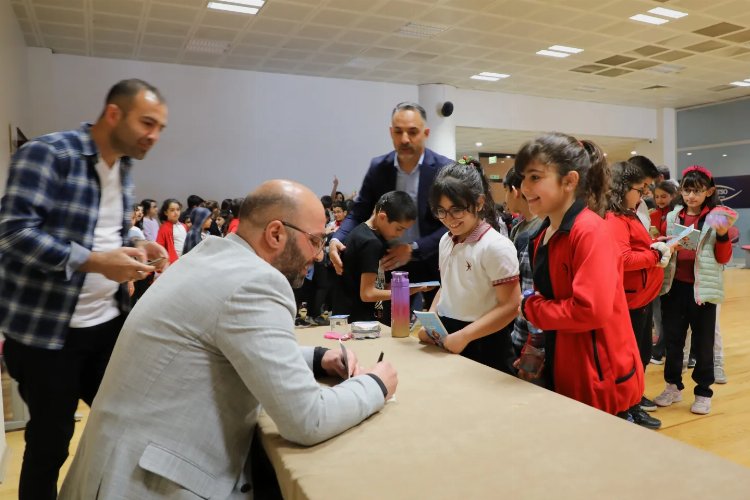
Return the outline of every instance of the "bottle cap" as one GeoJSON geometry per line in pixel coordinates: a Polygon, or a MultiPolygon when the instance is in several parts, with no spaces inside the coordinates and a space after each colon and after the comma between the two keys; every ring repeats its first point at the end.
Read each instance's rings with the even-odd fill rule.
{"type": "Polygon", "coordinates": [[[408,272],[404,271],[395,271],[391,273],[391,280],[392,285],[396,284],[397,285],[401,285],[408,284],[408,272]]]}

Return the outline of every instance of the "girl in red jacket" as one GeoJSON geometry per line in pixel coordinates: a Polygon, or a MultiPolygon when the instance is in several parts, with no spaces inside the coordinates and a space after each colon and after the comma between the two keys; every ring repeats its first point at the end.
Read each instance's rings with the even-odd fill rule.
{"type": "MultiPolygon", "coordinates": [[[[536,294],[522,300],[521,313],[533,325],[545,331],[545,364],[543,371],[547,384],[557,392],[604,411],[630,419],[627,410],[639,403],[644,390],[643,371],[629,316],[623,283],[622,259],[603,219],[609,172],[603,152],[593,143],[554,132],[524,144],[518,153],[515,167],[524,178],[521,189],[528,202],[531,212],[545,220],[538,233],[531,238],[529,250],[536,294]]],[[[519,376],[528,378],[529,374],[521,372],[519,376]]]]}
{"type": "Polygon", "coordinates": [[[666,223],[666,216],[673,208],[673,201],[677,194],[677,188],[671,181],[663,181],[654,188],[654,200],[656,207],[650,211],[651,227],[650,231],[653,238],[665,235],[662,230],[666,223]]]}
{"type": "MultiPolygon", "coordinates": [[[[645,175],[639,167],[628,162],[621,162],[612,166],[612,178],[609,196],[609,211],[606,216],[606,220],[623,262],[623,283],[632,327],[640,353],[640,358],[644,372],[651,359],[652,342],[651,329],[653,316],[652,311],[652,303],[658,296],[664,276],[663,268],[669,261],[672,249],[662,242],[653,243],[649,234],[637,216],[636,211],[637,206],[642,200],[645,175]]],[[[631,408],[629,412],[635,423],[648,428],[657,429],[661,427],[661,422],[647,414],[644,410],[652,411],[656,409],[656,404],[642,396],[640,403],[631,408]]]]}
{"type": "Polygon", "coordinates": [[[162,223],[157,234],[156,242],[163,246],[168,251],[170,264],[176,261],[182,255],[184,243],[187,233],[187,229],[185,225],[179,221],[182,205],[177,199],[168,199],[164,201],[161,209],[160,216],[162,223]]]}

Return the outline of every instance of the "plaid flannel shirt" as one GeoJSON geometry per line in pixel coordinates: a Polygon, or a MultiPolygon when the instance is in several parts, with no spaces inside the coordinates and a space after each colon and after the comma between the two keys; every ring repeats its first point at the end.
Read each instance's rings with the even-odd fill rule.
{"type": "MultiPolygon", "coordinates": [[[[99,213],[100,185],[95,166],[98,160],[98,152],[90,134],[91,124],[83,124],[79,129],[45,135],[23,145],[12,158],[6,189],[0,205],[0,332],[22,344],[53,350],[62,349],[73,313],[86,275],[76,270],[88,257],[94,242],[94,233],[99,213]]],[[[134,196],[129,157],[123,157],[120,163],[123,198],[123,245],[126,241],[134,196]]],[[[118,293],[119,306],[124,313],[130,309],[126,287],[122,285],[118,293]]]]}

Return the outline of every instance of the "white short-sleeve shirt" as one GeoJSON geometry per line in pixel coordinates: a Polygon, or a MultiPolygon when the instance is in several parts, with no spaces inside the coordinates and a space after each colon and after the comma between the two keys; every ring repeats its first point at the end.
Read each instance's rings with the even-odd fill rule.
{"type": "Polygon", "coordinates": [[[485,222],[481,222],[463,243],[456,242],[450,232],[443,235],[439,245],[439,255],[441,282],[441,288],[437,311],[438,315],[472,323],[498,305],[494,286],[519,280],[519,266],[516,249],[513,244],[507,237],[503,236],[485,222]]]}

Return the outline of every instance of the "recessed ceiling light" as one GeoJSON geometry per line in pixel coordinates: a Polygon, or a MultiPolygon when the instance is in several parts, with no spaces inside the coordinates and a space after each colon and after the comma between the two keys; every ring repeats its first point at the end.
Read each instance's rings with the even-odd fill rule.
{"type": "Polygon", "coordinates": [[[512,158],[512,155],[506,155],[506,158],[512,158]]]}
{"type": "Polygon", "coordinates": [[[482,142],[476,142],[475,145],[476,147],[480,147],[484,145],[483,144],[482,142]]]}
{"type": "Polygon", "coordinates": [[[678,19],[686,16],[689,14],[682,12],[678,11],[661,7],[657,7],[647,11],[650,13],[674,19],[678,19]]]}
{"type": "Polygon", "coordinates": [[[472,79],[486,81],[492,81],[494,82],[499,80],[499,78],[479,75],[472,75],[470,78],[472,79]]]}
{"type": "Polygon", "coordinates": [[[722,157],[726,157],[729,155],[725,154],[722,154],[722,157]]]}
{"type": "Polygon", "coordinates": [[[563,58],[568,57],[572,54],[568,53],[560,52],[544,49],[546,50],[541,50],[536,52],[536,54],[541,55],[552,57],[563,58]]]}
{"type": "Polygon", "coordinates": [[[606,158],[608,155],[608,153],[605,152],[604,155],[606,158]]]}
{"type": "Polygon", "coordinates": [[[750,79],[746,79],[743,81],[747,82],[750,82],[750,79]]]}
{"type": "Polygon", "coordinates": [[[219,10],[253,15],[258,13],[259,9],[255,7],[249,7],[237,5],[233,5],[219,2],[208,2],[208,8],[216,10],[219,10]]]}
{"type": "Polygon", "coordinates": [[[746,81],[736,81],[729,83],[732,85],[740,87],[750,87],[750,82],[746,81]]]}
{"type": "Polygon", "coordinates": [[[488,72],[482,72],[478,75],[483,76],[501,79],[507,78],[511,75],[507,74],[488,72]]]}
{"type": "Polygon", "coordinates": [[[547,48],[550,50],[562,52],[573,54],[577,54],[583,52],[583,49],[578,48],[559,45],[554,45],[547,48]]]}
{"type": "Polygon", "coordinates": [[[645,23],[656,25],[660,25],[668,22],[670,20],[657,17],[647,15],[643,14],[638,14],[633,16],[628,19],[645,23]]]}
{"type": "Polygon", "coordinates": [[[688,156],[692,156],[693,153],[692,152],[688,152],[687,155],[688,156]]]}
{"type": "Polygon", "coordinates": [[[634,150],[629,153],[632,155],[637,155],[637,151],[635,150],[634,150]]]}

